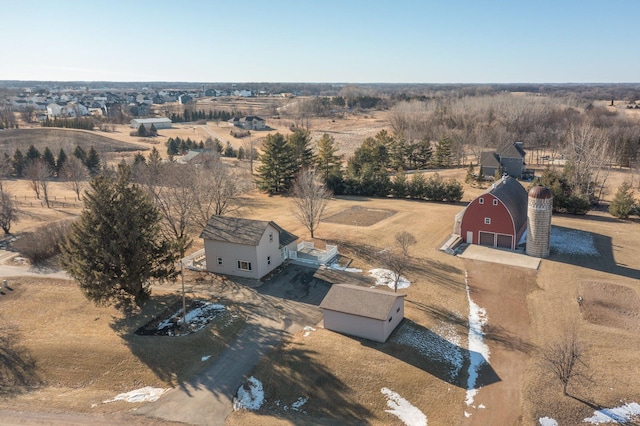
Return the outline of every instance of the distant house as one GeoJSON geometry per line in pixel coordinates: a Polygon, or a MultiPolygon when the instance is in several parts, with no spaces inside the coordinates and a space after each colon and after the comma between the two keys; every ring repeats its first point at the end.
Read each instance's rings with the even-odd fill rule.
{"type": "Polygon", "coordinates": [[[187,102],[191,102],[193,99],[193,97],[191,95],[187,94],[183,94],[178,97],[178,102],[183,105],[189,103],[187,102]]]}
{"type": "Polygon", "coordinates": [[[266,124],[265,120],[260,117],[256,116],[245,116],[247,117],[238,118],[236,117],[229,120],[229,123],[235,126],[248,130],[262,130],[266,128],[266,124]]]}
{"type": "Polygon", "coordinates": [[[506,176],[494,184],[491,189],[470,202],[468,206],[456,215],[454,226],[454,235],[459,235],[467,244],[476,244],[493,247],[515,249],[527,228],[527,213],[528,199],[527,192],[518,181],[506,176]]]}
{"type": "Polygon", "coordinates": [[[171,119],[165,117],[163,118],[145,118],[135,119],[131,120],[130,126],[135,129],[138,129],[143,124],[148,131],[152,124],[157,130],[161,129],[172,128],[172,123],[171,119]]]}
{"type": "Polygon", "coordinates": [[[505,173],[514,178],[522,179],[526,171],[525,152],[522,146],[522,142],[517,142],[505,146],[500,149],[493,152],[487,152],[481,153],[480,165],[482,166],[483,174],[487,177],[493,177],[500,166],[503,174],[505,173]]]}
{"type": "Polygon", "coordinates": [[[260,279],[281,265],[289,256],[289,251],[296,251],[296,241],[298,237],[286,231],[274,222],[229,217],[216,215],[210,218],[200,237],[204,239],[204,246],[206,262],[206,270],[217,273],[260,279]]]}
{"type": "Polygon", "coordinates": [[[347,284],[334,284],[319,306],[323,310],[324,325],[326,329],[379,342],[385,342],[389,336],[402,320],[404,316],[404,299],[405,295],[367,287],[347,284]]]}

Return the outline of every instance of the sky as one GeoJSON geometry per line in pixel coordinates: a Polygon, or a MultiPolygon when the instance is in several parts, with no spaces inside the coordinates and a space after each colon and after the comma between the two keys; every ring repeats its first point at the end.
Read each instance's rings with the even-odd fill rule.
{"type": "Polygon", "coordinates": [[[0,34],[0,80],[109,81],[258,82],[396,83],[629,83],[640,81],[640,0],[538,0],[534,1],[460,0],[439,1],[377,0],[202,0],[179,1],[173,0],[29,0],[0,0],[2,30],[0,34]]]}

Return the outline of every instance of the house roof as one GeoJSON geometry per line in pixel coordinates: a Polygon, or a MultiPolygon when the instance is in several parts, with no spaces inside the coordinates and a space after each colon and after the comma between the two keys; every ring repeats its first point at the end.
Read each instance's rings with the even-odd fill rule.
{"type": "Polygon", "coordinates": [[[493,195],[501,201],[510,212],[513,218],[516,231],[527,221],[527,216],[528,196],[527,192],[517,180],[506,176],[501,179],[490,189],[489,193],[493,195]]]}
{"type": "Polygon", "coordinates": [[[320,308],[349,314],[379,320],[386,320],[396,300],[406,296],[404,295],[382,290],[348,284],[334,284],[329,291],[321,303],[320,308]]]}
{"type": "Polygon", "coordinates": [[[480,162],[481,166],[486,167],[493,167],[497,168],[500,164],[497,154],[494,152],[483,152],[481,153],[480,162]]]}
{"type": "Polygon", "coordinates": [[[273,226],[279,232],[279,243],[281,247],[297,240],[298,237],[286,231],[274,222],[230,217],[214,215],[208,221],[206,226],[202,232],[199,238],[245,245],[257,246],[269,225],[273,226]]]}
{"type": "Polygon", "coordinates": [[[525,158],[525,153],[520,142],[509,144],[496,151],[500,156],[506,158],[525,158]]]}

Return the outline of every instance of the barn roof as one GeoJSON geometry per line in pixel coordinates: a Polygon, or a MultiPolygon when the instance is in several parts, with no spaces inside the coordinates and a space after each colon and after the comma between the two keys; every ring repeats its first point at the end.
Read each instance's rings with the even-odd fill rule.
{"type": "Polygon", "coordinates": [[[491,194],[501,201],[509,211],[513,218],[516,231],[527,221],[527,213],[528,197],[527,192],[517,180],[506,176],[495,183],[489,193],[491,194]]]}
{"type": "Polygon", "coordinates": [[[320,305],[320,308],[373,319],[380,320],[386,320],[396,300],[407,295],[397,293],[349,284],[334,284],[325,297],[320,305]]]}
{"type": "Polygon", "coordinates": [[[245,245],[258,246],[261,239],[269,225],[273,226],[279,233],[279,243],[281,247],[295,241],[299,238],[285,230],[272,221],[265,221],[230,217],[214,215],[210,218],[199,238],[245,245]]]}

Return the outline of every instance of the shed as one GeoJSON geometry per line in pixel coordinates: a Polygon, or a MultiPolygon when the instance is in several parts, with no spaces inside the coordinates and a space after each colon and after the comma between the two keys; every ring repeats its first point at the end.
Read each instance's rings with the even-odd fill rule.
{"type": "Polygon", "coordinates": [[[165,117],[163,118],[145,118],[135,119],[131,120],[130,126],[135,129],[138,129],[143,124],[148,131],[150,129],[152,124],[156,129],[163,129],[172,127],[172,123],[171,119],[165,117]]]}
{"type": "Polygon", "coordinates": [[[319,306],[323,310],[324,328],[334,331],[379,342],[385,342],[404,317],[404,294],[393,293],[388,291],[348,284],[334,284],[319,306]]]}
{"type": "Polygon", "coordinates": [[[506,176],[493,185],[491,189],[470,202],[468,206],[455,216],[454,234],[459,235],[466,243],[511,249],[515,249],[527,228],[527,207],[528,199],[527,192],[516,179],[506,176]]]}

